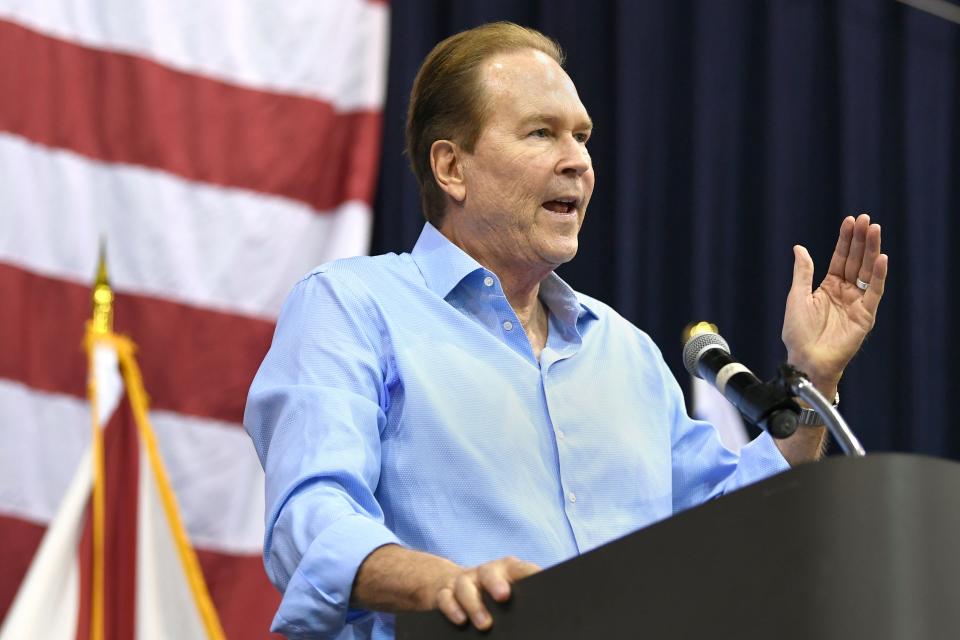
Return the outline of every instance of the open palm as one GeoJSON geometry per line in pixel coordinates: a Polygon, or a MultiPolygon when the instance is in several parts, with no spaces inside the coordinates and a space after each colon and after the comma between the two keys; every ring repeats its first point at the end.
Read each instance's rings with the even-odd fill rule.
{"type": "Polygon", "coordinates": [[[799,245],[794,247],[795,262],[792,286],[787,298],[782,336],[791,363],[807,373],[811,380],[824,392],[835,387],[844,370],[874,325],[877,311],[883,293],[888,261],[887,256],[880,253],[881,239],[880,225],[870,223],[869,215],[863,214],[856,218],[848,217],[843,221],[827,275],[816,290],[812,290],[814,264],[807,250],[799,245]],[[864,291],[858,285],[857,280],[869,284],[864,291]]]}

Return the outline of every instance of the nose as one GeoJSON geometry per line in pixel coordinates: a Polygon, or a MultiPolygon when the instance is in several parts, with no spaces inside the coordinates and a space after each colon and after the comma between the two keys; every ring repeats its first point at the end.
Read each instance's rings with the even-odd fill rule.
{"type": "Polygon", "coordinates": [[[560,157],[558,161],[556,169],[558,174],[571,174],[579,177],[588,171],[592,166],[592,161],[585,145],[571,134],[560,137],[560,157]]]}

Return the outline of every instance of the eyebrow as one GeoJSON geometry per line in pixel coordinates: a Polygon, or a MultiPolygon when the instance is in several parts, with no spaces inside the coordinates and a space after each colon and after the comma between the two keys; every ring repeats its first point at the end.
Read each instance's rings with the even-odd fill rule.
{"type": "MultiPolygon", "coordinates": [[[[550,124],[554,124],[562,118],[560,118],[547,114],[533,114],[524,118],[521,123],[524,126],[538,122],[545,122],[550,124]]],[[[588,116],[586,120],[579,122],[575,129],[576,130],[580,130],[585,129],[592,130],[594,125],[592,121],[588,116]]]]}

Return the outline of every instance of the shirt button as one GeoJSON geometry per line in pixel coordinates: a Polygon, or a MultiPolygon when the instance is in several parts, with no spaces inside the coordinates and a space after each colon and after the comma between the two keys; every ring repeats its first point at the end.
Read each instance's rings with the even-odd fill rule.
{"type": "Polygon", "coordinates": [[[565,305],[565,309],[569,311],[575,310],[574,309],[575,307],[571,305],[565,305]]]}
{"type": "Polygon", "coordinates": [[[558,429],[557,431],[557,435],[558,439],[563,440],[565,437],[565,435],[563,431],[558,429]]]}
{"type": "Polygon", "coordinates": [[[494,281],[492,277],[490,276],[486,276],[483,281],[485,286],[490,287],[493,285],[494,281]]]}
{"type": "Polygon", "coordinates": [[[510,331],[513,329],[513,324],[511,321],[507,320],[503,322],[503,326],[505,330],[510,331]]]}
{"type": "Polygon", "coordinates": [[[568,498],[571,503],[575,503],[577,499],[576,495],[574,492],[570,491],[568,494],[568,498]]]}

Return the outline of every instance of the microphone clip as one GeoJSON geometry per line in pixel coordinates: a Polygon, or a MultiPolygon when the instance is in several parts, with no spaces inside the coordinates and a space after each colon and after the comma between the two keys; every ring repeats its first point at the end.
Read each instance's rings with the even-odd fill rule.
{"type": "Polygon", "coordinates": [[[770,434],[774,438],[781,439],[789,437],[796,432],[801,408],[793,399],[794,395],[782,367],[771,381],[752,385],[744,391],[742,407],[750,407],[746,413],[741,407],[741,412],[747,420],[770,434]]]}

